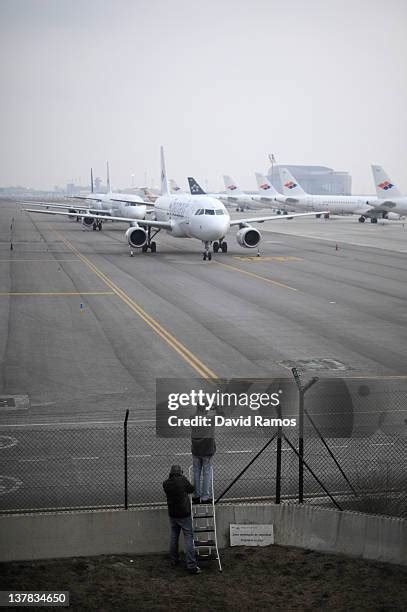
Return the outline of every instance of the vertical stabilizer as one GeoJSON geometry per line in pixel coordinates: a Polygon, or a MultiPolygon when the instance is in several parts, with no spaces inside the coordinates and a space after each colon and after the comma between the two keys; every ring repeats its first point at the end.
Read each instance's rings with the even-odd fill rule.
{"type": "Polygon", "coordinates": [[[277,191],[272,184],[264,174],[256,172],[255,174],[257,183],[258,189],[261,194],[273,196],[279,193],[277,191]]]}
{"type": "Polygon", "coordinates": [[[172,193],[176,193],[181,192],[181,189],[174,179],[169,179],[169,183],[170,187],[172,193]]]}
{"type": "Polygon", "coordinates": [[[376,189],[377,197],[380,199],[384,199],[388,200],[394,198],[401,198],[402,194],[394,182],[390,180],[389,176],[386,173],[381,166],[377,165],[373,165],[371,166],[376,189]]]}
{"type": "Polygon", "coordinates": [[[111,189],[110,172],[109,163],[107,160],[106,164],[107,176],[107,193],[111,193],[111,189]]]}
{"type": "Polygon", "coordinates": [[[161,193],[162,195],[170,193],[167,176],[166,172],[165,161],[164,149],[162,145],[160,150],[161,154],[161,193]]]}
{"type": "Polygon", "coordinates": [[[233,178],[228,175],[223,175],[224,184],[227,192],[230,193],[239,194],[237,193],[242,193],[240,188],[237,183],[233,180],[233,178]]]}
{"type": "Polygon", "coordinates": [[[307,194],[303,189],[288,170],[289,169],[283,168],[279,168],[280,177],[283,189],[283,194],[289,196],[303,196],[307,194]]]}
{"type": "Polygon", "coordinates": [[[91,167],[90,171],[91,187],[91,193],[94,193],[94,187],[93,172],[93,168],[91,167]]]}
{"type": "Polygon", "coordinates": [[[188,177],[188,181],[191,195],[205,195],[205,192],[193,177],[188,177]]]}

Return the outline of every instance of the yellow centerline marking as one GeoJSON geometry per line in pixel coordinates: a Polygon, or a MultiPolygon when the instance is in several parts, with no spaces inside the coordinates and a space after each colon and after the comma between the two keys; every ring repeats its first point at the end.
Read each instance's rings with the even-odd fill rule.
{"type": "Polygon", "coordinates": [[[233,266],[229,264],[222,263],[218,261],[215,261],[216,264],[225,267],[234,271],[254,277],[267,283],[274,284],[281,287],[294,291],[298,291],[298,289],[277,281],[268,278],[252,272],[233,266]]]}
{"type": "Polygon", "coordinates": [[[251,263],[255,263],[263,261],[275,261],[279,262],[294,261],[302,261],[303,259],[299,257],[293,256],[258,256],[256,255],[252,256],[236,255],[232,257],[239,260],[246,261],[251,263]]]}
{"type": "Polygon", "coordinates": [[[114,295],[113,291],[107,292],[96,291],[94,292],[0,292],[0,296],[103,296],[114,295]]]}
{"type": "Polygon", "coordinates": [[[202,378],[211,379],[218,379],[217,375],[201,361],[155,319],[148,314],[140,305],[131,298],[103,272],[85,256],[73,245],[58,232],[54,230],[55,233],[66,246],[86,265],[136,314],[152,329],[198,373],[202,378]]]}

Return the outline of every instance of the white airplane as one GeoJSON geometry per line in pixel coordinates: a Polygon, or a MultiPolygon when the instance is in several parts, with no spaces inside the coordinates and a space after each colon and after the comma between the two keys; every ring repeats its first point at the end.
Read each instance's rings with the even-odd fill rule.
{"type": "MultiPolygon", "coordinates": [[[[169,188],[165,166],[164,152],[161,146],[161,167],[162,195],[158,197],[154,204],[152,219],[135,220],[131,218],[119,217],[113,217],[101,215],[101,219],[126,222],[130,224],[125,236],[130,248],[130,256],[134,255],[134,249],[139,248],[144,252],[156,252],[156,242],[152,239],[162,230],[166,230],[169,235],[179,238],[194,238],[203,242],[204,247],[203,260],[211,260],[212,255],[209,249],[212,244],[214,253],[220,251],[227,253],[227,243],[224,239],[230,227],[238,227],[236,238],[239,245],[246,248],[258,248],[261,238],[261,233],[251,224],[260,223],[281,219],[281,216],[267,216],[248,219],[244,218],[232,220],[222,202],[209,195],[171,194],[169,188]]],[[[26,212],[59,215],[69,215],[69,213],[60,211],[26,209],[26,212]]],[[[84,214],[82,218],[88,224],[93,223],[94,217],[84,214]]],[[[299,213],[284,218],[308,216],[315,213],[299,213]]]]}
{"type": "Polygon", "coordinates": [[[197,182],[194,177],[188,177],[189,186],[191,195],[205,195],[214,197],[222,202],[228,208],[236,208],[236,211],[242,211],[249,208],[258,210],[258,209],[263,207],[249,200],[246,194],[242,198],[240,194],[234,195],[229,195],[221,192],[217,193],[211,193],[205,192],[197,182]]]}
{"type": "Polygon", "coordinates": [[[243,192],[236,182],[228,175],[223,175],[223,179],[226,191],[226,194],[219,194],[219,197],[223,202],[236,207],[237,212],[241,211],[242,212],[247,209],[257,209],[265,208],[260,203],[253,199],[251,195],[243,192]]]}
{"type": "MultiPolygon", "coordinates": [[[[372,223],[377,223],[378,218],[390,218],[387,211],[378,206],[377,198],[373,196],[317,195],[305,192],[298,182],[286,168],[279,168],[281,181],[283,188],[283,194],[286,198],[286,203],[294,206],[298,209],[310,211],[317,210],[322,207],[327,208],[328,212],[324,215],[327,219],[330,213],[335,214],[359,214],[359,222],[364,222],[366,218],[370,218],[372,223]]],[[[322,216],[319,212],[315,216],[322,216]]]]}
{"type": "MultiPolygon", "coordinates": [[[[259,193],[261,195],[255,195],[251,196],[254,201],[259,202],[271,207],[280,209],[283,208],[283,214],[288,215],[286,202],[287,198],[278,192],[266,176],[261,173],[255,172],[255,175],[259,193]]],[[[281,215],[281,212],[277,213],[281,215]]],[[[293,207],[295,211],[295,207],[293,207]]]]}
{"type": "Polygon", "coordinates": [[[388,210],[387,217],[392,214],[403,215],[403,216],[407,214],[407,197],[402,195],[398,187],[388,176],[381,166],[377,165],[371,165],[378,200],[377,205],[379,209],[388,210]]]}
{"type": "Polygon", "coordinates": [[[86,229],[101,230],[103,222],[102,213],[109,215],[110,219],[115,216],[131,217],[133,220],[143,219],[147,212],[147,207],[150,203],[143,200],[139,195],[113,192],[111,188],[109,163],[107,161],[107,185],[108,189],[107,193],[94,193],[93,188],[93,170],[91,167],[91,194],[72,196],[69,197],[74,200],[83,200],[92,202],[91,207],[89,204],[81,206],[72,203],[66,204],[46,202],[36,202],[36,205],[47,208],[54,208],[68,210],[70,220],[82,220],[82,224],[86,229]],[[93,215],[93,223],[85,221],[85,214],[93,215]]]}

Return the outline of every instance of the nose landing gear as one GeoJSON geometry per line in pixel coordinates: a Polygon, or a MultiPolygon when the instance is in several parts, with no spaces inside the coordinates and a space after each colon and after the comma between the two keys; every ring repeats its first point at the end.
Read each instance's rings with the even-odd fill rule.
{"type": "Polygon", "coordinates": [[[203,260],[206,261],[206,260],[211,261],[212,257],[212,253],[209,251],[209,247],[210,245],[209,241],[205,241],[204,244],[205,250],[203,254],[203,260]]]}

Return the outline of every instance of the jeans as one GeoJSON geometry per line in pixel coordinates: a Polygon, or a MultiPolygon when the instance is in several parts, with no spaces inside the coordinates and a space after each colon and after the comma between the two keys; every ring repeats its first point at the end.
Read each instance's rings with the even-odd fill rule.
{"type": "Polygon", "coordinates": [[[211,485],[212,463],[212,456],[204,457],[193,456],[193,465],[195,497],[201,497],[202,500],[207,500],[211,495],[211,485]],[[202,474],[202,487],[201,484],[201,472],[202,474]]]}
{"type": "Polygon", "coordinates": [[[169,517],[171,527],[170,550],[170,557],[174,562],[178,561],[178,543],[180,531],[183,531],[186,560],[187,569],[194,569],[197,565],[193,541],[192,519],[190,515],[186,517],[180,518],[169,517]]]}

